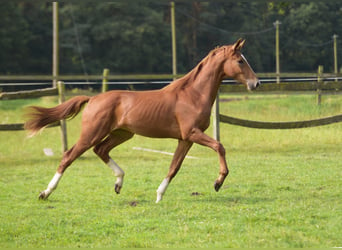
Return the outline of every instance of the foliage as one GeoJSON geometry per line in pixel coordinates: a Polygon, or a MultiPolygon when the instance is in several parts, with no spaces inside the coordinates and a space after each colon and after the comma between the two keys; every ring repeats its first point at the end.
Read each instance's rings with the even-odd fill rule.
{"type": "MultiPolygon", "coordinates": [[[[166,174],[172,157],[155,153],[133,150],[136,146],[171,152],[176,148],[176,140],[144,138],[137,136],[112,151],[111,155],[126,172],[125,182],[120,196],[115,194],[113,188],[115,178],[111,171],[89,150],[67,170],[56,191],[45,201],[38,201],[37,196],[52,178],[61,155],[61,147],[59,129],[55,128],[46,129],[42,134],[30,139],[25,138],[25,132],[0,132],[2,140],[0,146],[0,219],[0,246],[33,248],[48,247],[155,247],[165,248],[194,247],[290,247],[341,247],[341,189],[341,163],[342,123],[315,128],[292,130],[257,130],[221,124],[221,139],[227,151],[230,174],[219,193],[215,193],[212,184],[218,174],[218,161],[216,153],[207,148],[195,145],[188,154],[199,159],[186,159],[180,171],[169,187],[161,203],[155,204],[155,191],[166,174]],[[51,148],[56,155],[49,157],[44,155],[43,148],[51,148]]],[[[248,94],[221,96],[221,113],[260,120],[296,120],[319,117],[341,113],[341,95],[324,96],[321,107],[316,106],[315,95],[267,95],[248,94]]],[[[21,106],[32,105],[54,106],[57,99],[49,97],[31,100],[0,101],[0,116],[14,122],[21,122],[21,106]]],[[[79,133],[80,115],[68,123],[69,141],[70,145],[74,143],[79,133]]]]}
{"type": "MultiPolygon", "coordinates": [[[[64,37],[68,39],[80,39],[79,47],[74,45],[76,44],[69,40],[69,46],[72,50],[69,54],[63,55],[67,59],[71,52],[75,55],[81,53],[86,63],[87,71],[93,69],[95,73],[101,71],[105,65],[114,72],[130,73],[131,72],[159,72],[170,66],[170,57],[169,34],[164,32],[167,30],[167,25],[163,20],[163,12],[156,8],[152,8],[147,5],[135,6],[128,2],[116,2],[110,3],[104,2],[96,3],[64,5],[63,12],[65,17],[64,22],[66,22],[64,37]],[[74,24],[78,27],[79,37],[75,37],[74,28],[74,24]],[[73,20],[67,20],[72,14],[73,20]],[[78,26],[77,22],[82,22],[82,26],[78,26]],[[90,14],[95,12],[100,14],[98,15],[90,14]],[[96,57],[100,60],[91,60],[96,57]],[[66,34],[71,35],[71,37],[66,36],[66,34]]],[[[70,69],[66,63],[64,70],[70,69]]],[[[76,60],[74,63],[79,64],[76,60]]]]}
{"type": "MultiPolygon", "coordinates": [[[[182,73],[189,71],[205,55],[216,46],[231,43],[240,37],[248,39],[245,54],[257,72],[270,72],[275,70],[275,30],[273,24],[276,20],[281,21],[280,29],[281,71],[316,71],[318,63],[324,65],[325,71],[332,71],[333,65],[332,36],[339,33],[342,28],[341,2],[336,1],[324,2],[287,2],[207,1],[176,1],[177,61],[178,71],[182,73]]],[[[65,74],[99,74],[106,66],[113,73],[171,73],[171,49],[170,6],[168,2],[152,1],[137,2],[133,1],[118,1],[108,2],[75,1],[60,3],[60,73],[65,74]]],[[[1,37],[0,74],[51,74],[52,10],[50,2],[7,1],[0,4],[2,12],[0,19],[1,37]]],[[[342,53],[338,52],[340,58],[342,53]]]]}

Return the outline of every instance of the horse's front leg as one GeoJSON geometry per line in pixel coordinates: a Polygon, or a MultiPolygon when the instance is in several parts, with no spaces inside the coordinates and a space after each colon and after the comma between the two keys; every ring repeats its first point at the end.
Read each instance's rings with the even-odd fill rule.
{"type": "Polygon", "coordinates": [[[157,203],[162,200],[162,198],[170,182],[174,177],[177,173],[180,168],[183,161],[186,155],[190,149],[193,144],[193,143],[188,141],[178,140],[178,145],[172,160],[167,177],[162,182],[157,190],[157,196],[156,203],[157,203]]]}
{"type": "Polygon", "coordinates": [[[215,182],[214,187],[216,191],[220,191],[219,190],[223,184],[224,181],[229,172],[226,161],[225,154],[225,149],[221,143],[217,141],[205,134],[200,130],[196,128],[195,128],[191,131],[191,135],[189,136],[189,140],[195,143],[206,146],[211,148],[217,152],[219,156],[220,168],[219,176],[215,182]]]}
{"type": "Polygon", "coordinates": [[[63,174],[56,172],[53,178],[52,179],[49,183],[46,190],[42,191],[39,196],[39,199],[43,199],[43,200],[47,199],[52,192],[56,189],[59,182],[63,174]]]}

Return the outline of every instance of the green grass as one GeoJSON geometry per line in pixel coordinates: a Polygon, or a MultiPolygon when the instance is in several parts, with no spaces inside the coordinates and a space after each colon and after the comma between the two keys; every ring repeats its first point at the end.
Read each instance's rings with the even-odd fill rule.
{"type": "MultiPolygon", "coordinates": [[[[188,154],[199,159],[186,159],[180,171],[169,187],[160,204],[155,204],[156,190],[167,173],[171,157],[162,154],[133,150],[133,146],[173,152],[177,141],[145,138],[138,136],[112,151],[111,155],[126,172],[124,185],[120,195],[116,195],[113,189],[115,178],[111,171],[90,150],[72,164],[65,174],[56,191],[45,201],[38,201],[39,191],[44,190],[55,172],[61,157],[61,142],[58,128],[45,129],[41,135],[27,140],[25,132],[0,132],[0,166],[1,170],[0,185],[0,247],[160,247],[164,248],[173,247],[331,247],[342,246],[341,234],[342,230],[342,157],[341,153],[342,137],[342,124],[335,124],[321,127],[295,130],[257,130],[221,124],[221,141],[226,147],[230,173],[220,192],[216,193],[212,187],[219,171],[217,154],[207,148],[195,145],[188,154]],[[44,156],[43,148],[51,148],[56,155],[50,157],[44,156]]],[[[316,105],[314,95],[225,95],[223,98],[243,98],[241,101],[221,102],[221,113],[238,117],[266,121],[287,121],[309,119],[342,113],[342,96],[324,96],[321,108],[316,105]]],[[[56,98],[43,98],[34,100],[0,101],[0,123],[22,122],[22,107],[30,104],[52,106],[56,103],[56,98]]],[[[80,115],[68,123],[69,147],[78,139],[80,115]]],[[[210,127],[206,133],[212,132],[210,127]]]]}

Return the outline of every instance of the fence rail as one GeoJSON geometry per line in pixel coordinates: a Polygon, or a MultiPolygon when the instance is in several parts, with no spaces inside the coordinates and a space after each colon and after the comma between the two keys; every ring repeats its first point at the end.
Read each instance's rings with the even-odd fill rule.
{"type": "MultiPolygon", "coordinates": [[[[104,69],[103,74],[93,75],[60,75],[56,77],[49,75],[0,75],[0,87],[17,87],[25,85],[24,81],[37,81],[37,83],[27,83],[27,85],[42,85],[39,81],[52,82],[58,78],[58,80],[66,81],[66,84],[79,85],[100,84],[102,80],[102,89],[107,90],[109,85],[113,85],[117,84],[121,85],[126,84],[130,85],[151,84],[167,84],[173,80],[171,79],[182,77],[184,74],[179,74],[175,75],[171,74],[109,74],[109,69],[104,69]]],[[[342,74],[326,73],[322,71],[315,73],[282,73],[278,74],[274,73],[258,73],[258,76],[261,80],[262,85],[258,88],[257,92],[278,91],[315,91],[319,89],[323,91],[338,91],[342,90],[342,74]],[[278,76],[281,83],[273,84],[269,82],[276,82],[278,76]]],[[[228,84],[235,82],[232,80],[225,80],[220,89],[221,92],[228,92],[232,93],[237,92],[245,92],[245,87],[237,84],[228,84]]],[[[0,94],[0,99],[11,98],[10,94],[0,94]]],[[[322,70],[324,67],[320,66],[322,70]]],[[[43,83],[47,85],[49,83],[43,83]]],[[[25,98],[23,93],[23,98],[25,98]]]]}
{"type": "MultiPolygon", "coordinates": [[[[0,131],[19,131],[24,130],[24,123],[15,123],[11,124],[0,124],[0,131]]],[[[50,128],[59,126],[61,125],[60,122],[59,122],[52,124],[46,127],[46,128],[50,128]]]]}
{"type": "MultiPolygon", "coordinates": [[[[312,78],[308,81],[290,82],[284,82],[269,84],[262,84],[255,92],[285,92],[292,91],[296,92],[307,91],[315,91],[317,94],[317,104],[320,105],[321,99],[321,95],[323,91],[332,92],[337,92],[342,90],[342,74],[323,73],[323,68],[321,65],[317,73],[281,73],[281,78],[290,77],[302,77],[312,78]],[[324,80],[329,78],[329,82],[324,80]]],[[[342,121],[342,115],[305,121],[287,122],[266,122],[245,120],[224,115],[219,114],[219,105],[217,101],[214,108],[215,112],[216,127],[214,125],[214,135],[219,138],[219,124],[220,122],[253,128],[270,129],[289,129],[309,127],[325,125],[340,122],[342,121]]],[[[170,80],[176,75],[168,74],[155,74],[151,75],[147,74],[123,75],[110,75],[109,70],[105,69],[102,75],[60,75],[57,79],[70,80],[102,80],[102,92],[108,89],[109,80],[150,80],[170,80]]],[[[55,95],[59,94],[59,102],[63,102],[64,82],[58,81],[58,88],[50,88],[31,91],[6,92],[0,93],[0,100],[6,100],[22,98],[28,98],[39,97],[47,95],[55,95]]],[[[50,81],[54,79],[51,75],[29,75],[27,76],[0,76],[0,81],[21,81],[36,80],[50,81]]],[[[220,93],[229,93],[246,92],[245,86],[236,84],[223,84],[220,88],[220,93]]],[[[1,124],[0,131],[17,130],[22,130],[25,124],[1,124]]],[[[67,137],[66,136],[66,123],[63,121],[54,126],[61,126],[64,151],[66,150],[67,137]]],[[[258,77],[277,77],[278,75],[274,73],[259,73],[258,77]]],[[[183,75],[178,75],[175,77],[180,77],[183,75]]],[[[132,82],[127,82],[127,84],[132,84],[132,82]]]]}
{"type": "MultiPolygon", "coordinates": [[[[290,83],[286,82],[286,83],[282,82],[277,84],[262,84],[254,91],[257,92],[264,92],[285,91],[316,91],[319,89],[323,91],[342,91],[342,81],[336,81],[338,82],[330,81],[319,82],[315,81],[311,81],[307,82],[296,82],[290,83]]],[[[246,91],[246,87],[242,85],[221,85],[220,90],[222,92],[229,93],[238,92],[242,92],[246,91]]]]}
{"type": "MultiPolygon", "coordinates": [[[[57,77],[50,75],[0,75],[0,81],[4,82],[5,81],[46,81],[53,82],[53,80],[68,81],[102,81],[105,75],[101,74],[96,74],[94,75],[60,75],[57,77]]],[[[109,74],[107,71],[106,79],[109,80],[165,80],[169,80],[182,77],[185,74],[179,74],[175,75],[171,74],[109,74]]],[[[264,72],[262,73],[257,73],[259,78],[272,78],[275,82],[278,76],[280,79],[293,78],[317,78],[317,73],[314,72],[310,73],[305,72],[287,73],[286,72],[278,74],[270,72],[264,72]]],[[[333,73],[322,73],[322,78],[342,78],[342,73],[335,74],[333,73]]]]}
{"type": "Polygon", "coordinates": [[[313,127],[321,126],[341,122],[342,120],[342,115],[339,115],[310,120],[301,121],[283,122],[268,122],[254,121],[237,118],[224,115],[220,114],[219,118],[220,122],[227,123],[232,125],[236,125],[250,128],[265,129],[295,129],[313,127]]]}
{"type": "Polygon", "coordinates": [[[24,130],[24,123],[17,123],[13,124],[0,124],[0,131],[15,131],[24,130]]]}
{"type": "MultiPolygon", "coordinates": [[[[214,110],[216,110],[214,120],[218,120],[220,121],[213,124],[214,133],[215,139],[220,140],[219,135],[219,124],[222,122],[245,127],[265,129],[291,129],[309,127],[320,126],[340,122],[342,121],[342,115],[306,121],[286,122],[265,122],[246,120],[219,114],[219,106],[218,102],[215,102],[214,110]]],[[[332,74],[323,74],[323,65],[319,65],[316,77],[316,81],[291,83],[263,84],[255,91],[264,92],[278,92],[297,91],[295,92],[304,91],[315,91],[317,94],[317,105],[321,105],[321,97],[323,91],[332,91],[336,92],[342,90],[342,82],[337,78],[333,81],[323,81],[332,74]]],[[[241,92],[244,90],[244,86],[223,85],[220,89],[221,92],[241,92]]]]}
{"type": "MultiPolygon", "coordinates": [[[[58,95],[60,103],[64,101],[64,82],[58,82],[58,88],[50,88],[28,91],[6,92],[0,93],[0,100],[26,99],[29,98],[36,98],[44,96],[51,96],[58,95]]],[[[61,128],[62,146],[62,150],[64,153],[67,149],[67,136],[65,120],[64,122],[63,120],[56,123],[52,124],[46,127],[54,127],[58,126],[61,128]]],[[[24,123],[16,123],[12,124],[0,124],[0,131],[15,131],[24,130],[24,123]]]]}
{"type": "Polygon", "coordinates": [[[58,95],[58,89],[56,88],[45,88],[47,89],[43,89],[28,91],[24,91],[10,92],[6,92],[0,93],[0,100],[7,100],[18,99],[35,98],[45,96],[54,95],[58,95]]]}

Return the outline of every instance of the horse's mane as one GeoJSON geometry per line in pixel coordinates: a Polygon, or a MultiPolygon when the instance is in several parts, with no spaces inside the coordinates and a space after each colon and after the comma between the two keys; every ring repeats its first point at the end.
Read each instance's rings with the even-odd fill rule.
{"type": "Polygon", "coordinates": [[[212,57],[216,56],[219,52],[223,51],[225,54],[228,47],[229,46],[220,46],[222,47],[217,47],[211,50],[206,57],[203,58],[191,71],[181,78],[177,79],[169,85],[165,87],[167,88],[171,88],[173,87],[179,89],[177,88],[182,88],[182,89],[186,88],[187,85],[193,82],[201,71],[203,67],[212,57]]]}

